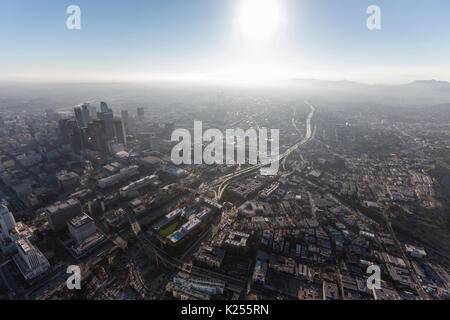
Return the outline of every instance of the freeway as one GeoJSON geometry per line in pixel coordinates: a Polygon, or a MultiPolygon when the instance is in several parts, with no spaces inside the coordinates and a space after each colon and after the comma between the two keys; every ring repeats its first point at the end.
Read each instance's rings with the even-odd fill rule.
{"type": "Polygon", "coordinates": [[[311,125],[311,121],[315,111],[315,108],[307,101],[304,102],[311,108],[311,110],[306,120],[306,134],[304,138],[299,142],[295,144],[288,149],[282,154],[277,156],[276,158],[253,166],[249,168],[242,169],[230,174],[228,174],[216,180],[217,181],[221,181],[217,192],[216,193],[216,202],[222,198],[224,192],[228,186],[231,181],[241,176],[271,164],[273,162],[277,162],[285,158],[290,155],[293,151],[297,150],[300,146],[305,144],[311,139],[312,135],[311,125]]]}

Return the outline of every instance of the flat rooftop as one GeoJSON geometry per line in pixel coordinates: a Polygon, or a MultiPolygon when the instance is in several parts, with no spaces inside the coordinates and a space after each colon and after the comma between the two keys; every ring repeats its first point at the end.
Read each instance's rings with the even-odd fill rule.
{"type": "Polygon", "coordinates": [[[78,179],[80,178],[79,175],[73,172],[60,172],[62,173],[58,173],[57,178],[58,179],[62,181],[65,181],[74,179],[78,179]]]}
{"type": "Polygon", "coordinates": [[[24,239],[20,238],[22,239],[17,240],[17,243],[19,247],[26,255],[31,251],[32,251],[32,246],[28,240],[24,239]]]}
{"type": "Polygon", "coordinates": [[[47,207],[46,210],[48,213],[53,214],[61,210],[77,205],[79,202],[75,199],[69,199],[63,202],[57,202],[47,207]]]}
{"type": "Polygon", "coordinates": [[[71,219],[69,222],[70,225],[75,228],[79,228],[93,221],[92,218],[91,218],[85,214],[81,214],[83,215],[79,215],[71,219]]]}

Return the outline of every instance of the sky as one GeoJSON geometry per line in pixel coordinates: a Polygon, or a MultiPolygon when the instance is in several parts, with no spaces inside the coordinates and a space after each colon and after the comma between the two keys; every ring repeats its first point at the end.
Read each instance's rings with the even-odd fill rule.
{"type": "Polygon", "coordinates": [[[131,0],[127,1],[83,0],[2,0],[0,6],[0,81],[137,81],[160,80],[257,81],[299,78],[311,78],[327,80],[349,80],[370,83],[403,83],[419,79],[450,80],[450,1],[442,0],[192,0],[131,0]],[[365,12],[369,5],[378,5],[381,10],[381,30],[369,30],[365,24],[369,15],[365,12]],[[69,5],[79,5],[81,12],[81,30],[68,30],[66,20],[71,15],[65,12],[69,5]]]}

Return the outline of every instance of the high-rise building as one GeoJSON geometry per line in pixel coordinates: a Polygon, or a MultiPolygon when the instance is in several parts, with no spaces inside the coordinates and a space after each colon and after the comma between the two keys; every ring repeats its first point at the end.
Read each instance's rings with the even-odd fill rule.
{"type": "Polygon", "coordinates": [[[82,105],[82,109],[83,125],[84,123],[83,127],[87,127],[88,124],[91,120],[89,106],[90,105],[86,103],[82,105]]]}
{"type": "Polygon", "coordinates": [[[67,226],[67,222],[74,217],[81,214],[82,210],[81,205],[79,201],[75,199],[69,199],[63,202],[58,202],[46,208],[45,211],[49,224],[52,230],[56,232],[63,230],[67,226]]]}
{"type": "Polygon", "coordinates": [[[101,101],[100,104],[101,113],[102,112],[108,112],[110,110],[106,102],[101,101]]]}
{"type": "Polygon", "coordinates": [[[92,139],[93,145],[95,149],[99,152],[104,155],[109,153],[109,151],[106,134],[106,130],[105,121],[103,120],[93,120],[89,125],[89,132],[92,139]]]}
{"type": "Polygon", "coordinates": [[[71,235],[78,243],[82,242],[83,240],[92,235],[96,232],[96,226],[94,222],[90,217],[85,214],[80,215],[73,218],[68,221],[68,228],[71,235]]]}
{"type": "Polygon", "coordinates": [[[2,228],[2,232],[7,232],[12,229],[16,228],[16,223],[15,219],[13,215],[7,207],[6,205],[2,204],[0,206],[0,224],[2,228]]]}
{"type": "Polygon", "coordinates": [[[87,142],[87,137],[83,136],[83,130],[84,128],[80,128],[75,120],[71,119],[60,119],[59,122],[59,129],[61,137],[63,142],[67,144],[71,144],[73,151],[78,152],[86,146],[87,142]]]}
{"type": "Polygon", "coordinates": [[[25,279],[28,280],[35,278],[45,272],[50,268],[50,264],[43,254],[38,248],[34,247],[28,239],[21,239],[16,240],[16,245],[18,254],[13,257],[13,259],[25,279]]]}
{"type": "Polygon", "coordinates": [[[79,132],[81,143],[81,149],[83,149],[89,146],[90,135],[89,128],[89,124],[88,127],[79,128],[79,132]]]}
{"type": "Polygon", "coordinates": [[[77,152],[77,153],[81,151],[84,147],[83,142],[82,132],[81,128],[76,125],[77,124],[73,122],[71,123],[70,124],[70,141],[73,151],[77,152]]]}
{"type": "Polygon", "coordinates": [[[89,113],[91,120],[97,119],[97,110],[95,106],[89,105],[89,113]]]}
{"type": "Polygon", "coordinates": [[[7,239],[16,240],[15,238],[17,234],[15,218],[6,205],[2,204],[0,204],[0,216],[1,238],[3,239],[7,239]]]}
{"type": "Polygon", "coordinates": [[[115,136],[118,142],[122,143],[126,145],[127,142],[126,137],[126,131],[125,124],[123,118],[115,118],[114,121],[114,128],[115,136]]]}
{"type": "Polygon", "coordinates": [[[82,109],[79,107],[75,107],[74,110],[76,121],[79,127],[83,127],[85,126],[83,116],[82,109]]]}
{"type": "Polygon", "coordinates": [[[138,120],[143,120],[144,118],[144,108],[142,107],[138,107],[137,110],[137,116],[138,120]]]}
{"type": "Polygon", "coordinates": [[[69,125],[68,123],[74,120],[68,119],[60,119],[58,123],[58,125],[60,136],[65,143],[71,142],[70,141],[69,129],[69,125]]]}
{"type": "Polygon", "coordinates": [[[113,139],[114,137],[114,123],[113,125],[114,117],[113,112],[110,108],[108,110],[100,112],[97,113],[97,115],[98,119],[104,121],[106,138],[108,141],[113,139]]]}

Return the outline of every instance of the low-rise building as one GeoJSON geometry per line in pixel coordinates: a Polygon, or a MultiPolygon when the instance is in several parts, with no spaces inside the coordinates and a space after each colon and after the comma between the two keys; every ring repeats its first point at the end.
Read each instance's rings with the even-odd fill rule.
{"type": "Polygon", "coordinates": [[[147,187],[151,185],[156,185],[156,184],[158,180],[158,176],[154,175],[150,175],[152,176],[147,176],[138,180],[135,181],[124,187],[120,189],[120,195],[123,197],[130,197],[138,195],[140,189],[147,187]]]}
{"type": "Polygon", "coordinates": [[[205,263],[209,266],[213,267],[220,268],[221,265],[225,255],[225,251],[221,249],[216,247],[207,246],[203,246],[195,253],[194,258],[198,261],[205,263]]]}
{"type": "Polygon", "coordinates": [[[264,284],[266,280],[266,277],[268,266],[267,262],[258,260],[257,259],[252,277],[252,281],[255,283],[259,283],[264,284]]]}
{"type": "Polygon", "coordinates": [[[173,282],[181,286],[190,288],[190,289],[212,295],[219,294],[223,294],[225,286],[225,282],[221,280],[214,279],[193,277],[185,272],[180,272],[173,278],[173,282]]]}
{"type": "Polygon", "coordinates": [[[97,181],[100,188],[106,188],[111,187],[125,180],[138,174],[139,172],[139,168],[137,165],[133,165],[125,168],[120,169],[120,172],[104,178],[97,181]]]}
{"type": "Polygon", "coordinates": [[[62,191],[66,192],[70,192],[76,189],[80,184],[80,176],[74,172],[70,172],[65,170],[63,170],[58,173],[57,172],[56,178],[59,186],[62,191]]]}

